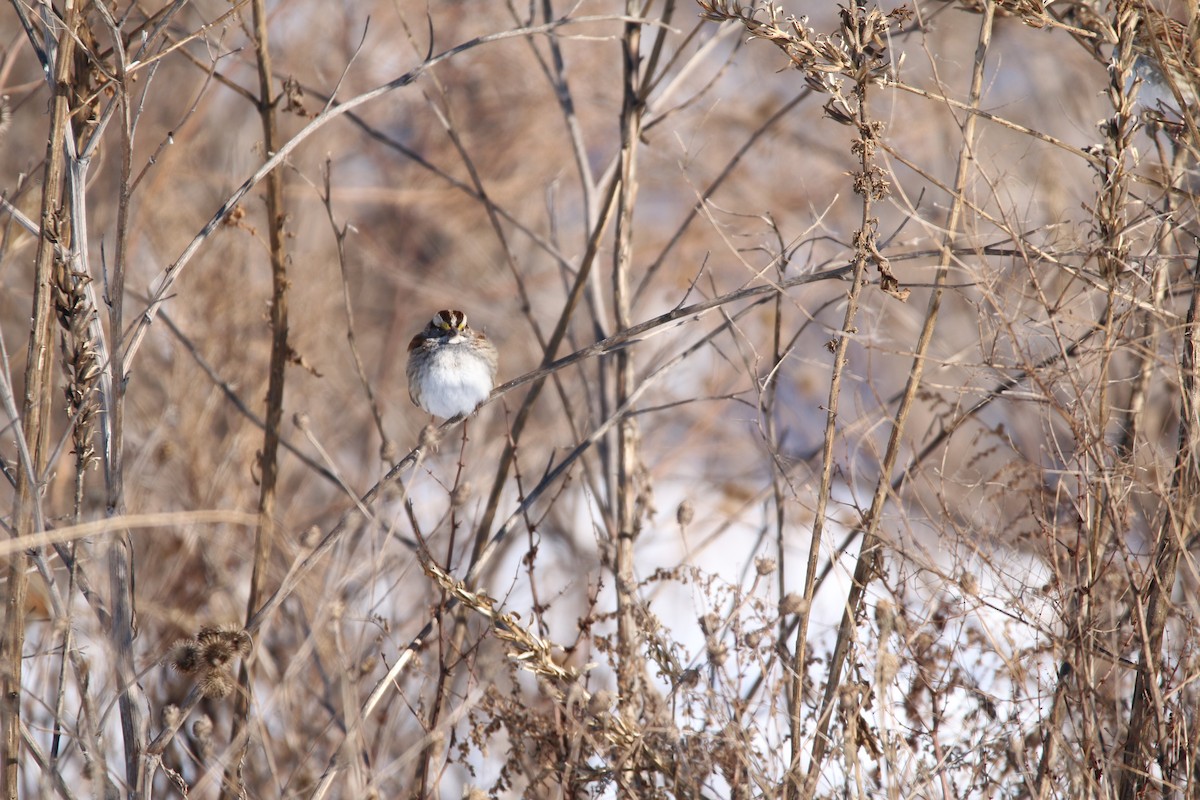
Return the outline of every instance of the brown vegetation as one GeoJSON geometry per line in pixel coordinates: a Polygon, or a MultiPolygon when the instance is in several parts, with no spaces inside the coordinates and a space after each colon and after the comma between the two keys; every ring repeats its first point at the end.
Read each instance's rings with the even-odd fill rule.
{"type": "Polygon", "coordinates": [[[15,0],[0,12],[0,400],[5,428],[0,453],[11,512],[4,518],[0,676],[0,797],[856,797],[1200,798],[1197,504],[1200,500],[1197,196],[1197,26],[1187,9],[1134,0],[935,0],[747,5],[731,0],[438,3],[265,0],[15,0]],[[441,308],[461,308],[499,347],[502,385],[474,417],[435,426],[407,400],[404,345],[441,308]]]}

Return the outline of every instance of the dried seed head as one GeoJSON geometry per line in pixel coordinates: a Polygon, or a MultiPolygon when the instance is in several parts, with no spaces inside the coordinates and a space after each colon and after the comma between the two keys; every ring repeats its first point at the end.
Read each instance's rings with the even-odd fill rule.
{"type": "Polygon", "coordinates": [[[201,657],[204,666],[209,669],[216,669],[224,667],[232,660],[235,654],[234,649],[229,641],[223,637],[217,636],[204,637],[203,631],[199,638],[201,657]]]}
{"type": "Polygon", "coordinates": [[[195,640],[188,639],[176,642],[172,647],[166,659],[172,668],[185,674],[190,674],[198,670],[201,664],[201,649],[195,640]]]}
{"type": "Polygon", "coordinates": [[[690,500],[686,499],[679,504],[677,510],[676,517],[678,524],[682,527],[686,527],[693,521],[695,514],[694,508],[690,500]]]}
{"type": "Polygon", "coordinates": [[[203,663],[211,668],[225,667],[234,657],[244,657],[250,652],[252,641],[249,634],[239,628],[227,628],[205,627],[198,633],[196,642],[199,646],[203,663]]]}
{"type": "Polygon", "coordinates": [[[701,676],[699,670],[695,668],[690,668],[683,671],[676,682],[677,687],[690,689],[698,685],[701,676]]]}
{"type": "Polygon", "coordinates": [[[215,743],[213,739],[213,722],[207,715],[203,715],[193,724],[192,729],[196,747],[196,755],[201,764],[211,761],[215,751],[215,743]]]}
{"type": "Polygon", "coordinates": [[[890,683],[899,672],[900,661],[896,654],[888,651],[879,654],[877,667],[880,679],[885,684],[890,683]]]}
{"type": "Polygon", "coordinates": [[[300,546],[306,549],[314,549],[321,539],[321,531],[318,526],[314,525],[304,531],[300,537],[300,546]]]}
{"type": "Polygon", "coordinates": [[[418,448],[422,450],[435,449],[440,439],[440,435],[438,427],[432,423],[423,428],[419,436],[418,448]]]}
{"type": "Polygon", "coordinates": [[[593,716],[598,716],[602,714],[606,714],[610,712],[616,697],[615,693],[609,690],[602,690],[597,692],[588,700],[587,707],[588,713],[593,716]]]}
{"type": "Polygon", "coordinates": [[[174,668],[186,674],[195,674],[197,684],[204,695],[211,698],[225,697],[232,692],[235,683],[228,666],[234,657],[244,658],[252,649],[252,640],[249,633],[237,627],[220,628],[206,625],[193,639],[180,640],[173,646],[165,660],[174,668]]]}
{"type": "Polygon", "coordinates": [[[788,594],[780,601],[779,608],[779,612],[781,616],[799,615],[806,612],[809,606],[808,602],[798,593],[793,592],[788,594]]]}
{"type": "Polygon", "coordinates": [[[98,385],[102,370],[100,365],[99,348],[92,329],[95,311],[88,288],[92,280],[86,272],[73,270],[68,261],[57,260],[54,267],[52,287],[52,295],[57,317],[63,332],[61,337],[62,363],[67,380],[63,390],[67,400],[66,411],[72,423],[73,452],[79,469],[84,470],[97,460],[94,444],[95,421],[99,411],[98,385]]]}
{"type": "Polygon", "coordinates": [[[192,734],[201,742],[205,742],[211,739],[214,728],[211,718],[207,715],[202,715],[192,724],[192,734]]]}
{"type": "Polygon", "coordinates": [[[162,714],[164,726],[171,729],[177,729],[181,722],[181,710],[176,704],[167,704],[163,709],[162,714]]]}
{"type": "Polygon", "coordinates": [[[221,635],[221,628],[214,626],[203,626],[196,635],[196,640],[200,645],[204,646],[219,640],[221,635]]]}
{"type": "Polygon", "coordinates": [[[890,601],[883,599],[878,602],[875,609],[875,617],[880,629],[881,639],[887,637],[894,630],[896,614],[895,607],[890,601]]]}
{"type": "Polygon", "coordinates": [[[760,557],[755,560],[756,571],[759,576],[766,576],[772,574],[777,568],[777,563],[775,559],[768,557],[760,557]]]}
{"type": "Polygon", "coordinates": [[[235,685],[232,675],[226,669],[213,669],[206,672],[199,682],[199,686],[204,696],[214,699],[224,698],[232,692],[235,685]]]}
{"type": "Polygon", "coordinates": [[[728,646],[722,642],[714,639],[710,639],[706,646],[708,662],[714,666],[719,667],[724,664],[728,656],[728,646]]]}
{"type": "Polygon", "coordinates": [[[294,76],[288,76],[283,83],[283,92],[286,102],[282,109],[284,113],[293,113],[302,118],[307,118],[313,115],[304,107],[304,90],[294,76]]]}
{"type": "Polygon", "coordinates": [[[450,498],[451,506],[455,508],[461,508],[469,499],[473,493],[474,489],[473,485],[468,481],[464,481],[457,486],[452,490],[450,498]]]}

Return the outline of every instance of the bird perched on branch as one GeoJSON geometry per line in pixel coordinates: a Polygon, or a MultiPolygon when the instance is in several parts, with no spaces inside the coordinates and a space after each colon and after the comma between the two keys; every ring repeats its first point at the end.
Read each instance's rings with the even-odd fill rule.
{"type": "Polygon", "coordinates": [[[458,310],[442,310],[437,313],[423,331],[414,337],[408,347],[409,357],[406,371],[411,399],[418,406],[435,417],[449,418],[472,413],[489,395],[494,385],[498,361],[497,350],[485,335],[468,327],[466,313],[458,310]]]}

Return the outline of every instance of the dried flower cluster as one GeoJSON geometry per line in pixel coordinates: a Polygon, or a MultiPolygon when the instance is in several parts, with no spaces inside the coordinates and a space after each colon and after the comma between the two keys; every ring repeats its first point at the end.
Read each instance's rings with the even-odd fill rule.
{"type": "Polygon", "coordinates": [[[1046,14],[1044,0],[949,0],[963,10],[973,13],[983,13],[985,3],[994,2],[998,15],[1013,16],[1020,18],[1025,24],[1035,28],[1041,28],[1051,23],[1051,18],[1046,14]]]}
{"type": "Polygon", "coordinates": [[[425,573],[437,583],[453,599],[487,619],[492,626],[494,635],[510,646],[509,657],[521,667],[541,677],[564,683],[572,682],[579,676],[575,670],[561,666],[554,658],[554,645],[530,631],[513,614],[497,612],[495,600],[482,592],[470,590],[465,583],[454,578],[430,558],[425,558],[422,565],[425,573]]]}
{"type": "Polygon", "coordinates": [[[232,663],[235,658],[243,658],[249,654],[253,642],[246,631],[235,627],[225,628],[203,627],[195,637],[176,641],[165,660],[173,668],[184,674],[193,676],[205,697],[222,698],[231,693],[236,684],[232,671],[232,663]]]}
{"type": "Polygon", "coordinates": [[[64,390],[66,397],[66,409],[72,422],[73,451],[79,472],[85,471],[97,459],[94,443],[96,418],[99,411],[99,398],[98,391],[102,368],[99,356],[100,349],[94,335],[95,309],[90,296],[89,285],[92,279],[85,273],[72,270],[64,259],[57,259],[55,265],[53,295],[57,317],[63,332],[61,338],[63,365],[67,378],[64,390]]]}
{"type": "Polygon", "coordinates": [[[911,11],[904,5],[885,13],[875,6],[867,9],[840,7],[840,29],[832,34],[819,33],[807,25],[808,17],[785,16],[774,3],[746,6],[735,0],[700,0],[703,18],[716,22],[737,21],[745,27],[752,37],[773,44],[786,54],[793,67],[804,73],[808,85],[816,91],[832,96],[825,106],[827,116],[842,124],[853,125],[857,116],[857,99],[843,87],[843,79],[855,85],[867,82],[885,82],[893,76],[895,66],[891,60],[887,41],[892,32],[910,19],[911,11]]]}
{"type": "MultiPolygon", "coordinates": [[[[851,145],[862,166],[853,176],[854,191],[871,203],[888,197],[890,185],[885,172],[875,161],[877,143],[884,132],[882,123],[868,119],[864,107],[867,86],[893,80],[896,71],[888,46],[889,37],[903,26],[913,15],[905,5],[885,12],[876,6],[839,6],[839,28],[834,34],[818,34],[807,25],[807,18],[785,17],[777,6],[769,2],[762,6],[745,6],[735,0],[699,0],[703,18],[716,22],[735,21],[743,25],[753,38],[769,42],[784,52],[794,67],[803,72],[810,87],[831,97],[824,106],[825,115],[840,124],[857,127],[859,135],[851,145]]],[[[882,290],[902,301],[908,298],[910,291],[900,286],[888,259],[878,248],[878,220],[872,219],[855,234],[855,249],[865,261],[873,263],[879,271],[882,290]]]]}

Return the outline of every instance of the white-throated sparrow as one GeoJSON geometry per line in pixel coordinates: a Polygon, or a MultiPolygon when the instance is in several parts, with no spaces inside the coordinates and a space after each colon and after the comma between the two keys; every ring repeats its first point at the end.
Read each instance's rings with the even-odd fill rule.
{"type": "Polygon", "coordinates": [[[465,312],[457,310],[442,310],[437,313],[423,331],[412,339],[408,347],[409,357],[406,370],[410,396],[414,404],[436,417],[448,418],[473,412],[489,395],[494,385],[498,359],[497,351],[485,335],[469,328],[465,312]]]}

